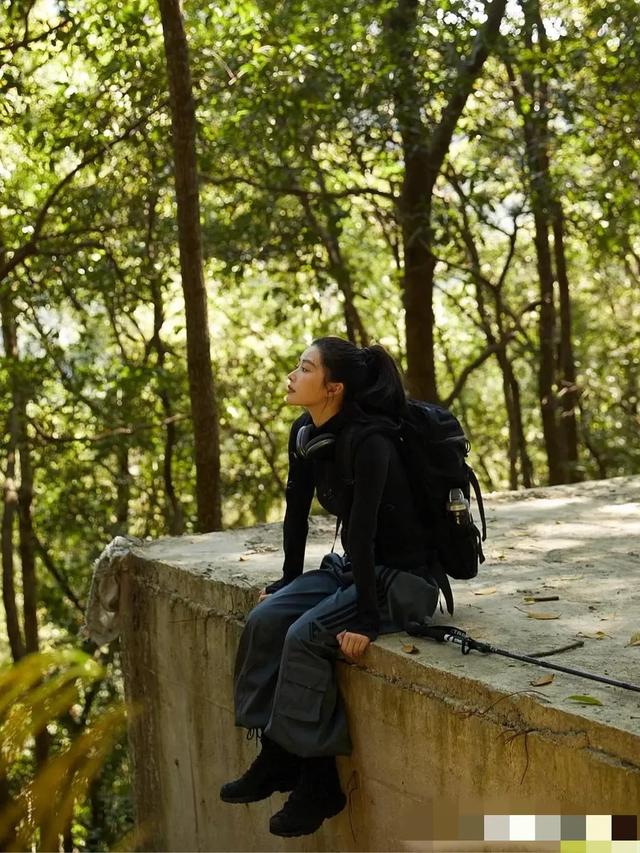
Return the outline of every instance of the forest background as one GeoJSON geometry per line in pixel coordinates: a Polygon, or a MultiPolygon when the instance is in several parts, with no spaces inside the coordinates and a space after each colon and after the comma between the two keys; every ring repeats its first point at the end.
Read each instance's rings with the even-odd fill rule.
{"type": "MultiPolygon", "coordinates": [[[[380,341],[400,363],[411,396],[448,404],[463,422],[484,491],[638,473],[639,467],[640,95],[640,5],[637,1],[475,0],[231,0],[225,5],[139,0],[1,0],[0,5],[0,385],[3,614],[0,649],[5,675],[29,653],[79,648],[105,668],[77,685],[66,709],[44,703],[42,720],[26,724],[24,740],[0,757],[0,804],[29,796],[36,773],[73,744],[121,693],[117,645],[98,649],[80,634],[93,559],[118,534],[148,537],[220,529],[282,519],[289,425],[299,412],[285,404],[285,377],[314,336],[337,333],[361,345],[380,341]]],[[[120,734],[85,796],[75,791],[62,835],[65,848],[107,849],[132,827],[126,742],[120,734]]],[[[21,819],[36,842],[46,820],[24,808],[21,819]]],[[[49,658],[39,677],[62,673],[68,662],[49,658]]],[[[0,705],[0,727],[11,723],[11,713],[0,705]]]]}

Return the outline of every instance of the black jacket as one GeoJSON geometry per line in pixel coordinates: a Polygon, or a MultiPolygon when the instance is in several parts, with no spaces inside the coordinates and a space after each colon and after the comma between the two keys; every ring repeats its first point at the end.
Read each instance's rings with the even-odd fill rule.
{"type": "MultiPolygon", "coordinates": [[[[383,564],[394,568],[427,574],[430,561],[430,552],[424,529],[417,519],[414,503],[405,469],[393,441],[387,436],[377,433],[365,437],[355,451],[353,496],[348,521],[343,521],[341,540],[346,555],[350,560],[357,591],[357,616],[346,626],[347,630],[365,634],[373,640],[378,635],[379,624],[374,565],[383,564]]],[[[344,488],[342,477],[335,460],[335,445],[323,448],[307,459],[298,458],[295,452],[297,431],[309,420],[306,412],[293,423],[289,438],[289,471],[286,489],[286,510],[283,529],[283,544],[285,555],[282,580],[266,589],[276,589],[296,578],[303,570],[310,508],[315,490],[319,502],[330,514],[341,514],[344,488]]],[[[354,409],[346,405],[340,412],[312,432],[311,436],[328,432],[338,433],[354,414],[354,409]]]]}

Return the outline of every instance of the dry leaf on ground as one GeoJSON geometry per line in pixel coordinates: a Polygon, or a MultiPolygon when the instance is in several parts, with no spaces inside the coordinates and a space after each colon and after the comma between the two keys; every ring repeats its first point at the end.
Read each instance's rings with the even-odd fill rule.
{"type": "Polygon", "coordinates": [[[602,631],[598,631],[594,633],[589,633],[577,632],[576,636],[592,639],[601,640],[606,638],[610,638],[612,636],[602,631]]]}
{"type": "Polygon", "coordinates": [[[544,620],[552,620],[560,618],[561,614],[546,612],[527,612],[527,617],[531,619],[544,620]]]}
{"type": "Polygon", "coordinates": [[[402,645],[402,649],[405,653],[410,654],[415,654],[419,653],[419,649],[413,644],[403,643],[402,645]]]}
{"type": "Polygon", "coordinates": [[[488,595],[496,593],[497,589],[494,587],[488,587],[490,588],[485,588],[477,590],[474,590],[474,594],[477,595],[488,595]]]}
{"type": "Polygon", "coordinates": [[[548,674],[530,682],[531,686],[544,686],[553,683],[555,677],[554,674],[548,674]]]}
{"type": "Polygon", "coordinates": [[[627,642],[627,646],[640,646],[640,632],[637,632],[632,635],[628,643],[627,642]]]}

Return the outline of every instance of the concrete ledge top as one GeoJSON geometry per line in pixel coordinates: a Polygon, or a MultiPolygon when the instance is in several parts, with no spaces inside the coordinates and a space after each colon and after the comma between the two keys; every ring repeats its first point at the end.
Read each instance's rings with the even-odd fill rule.
{"type": "MultiPolygon", "coordinates": [[[[463,627],[473,637],[514,652],[534,654],[582,642],[580,647],[548,657],[548,661],[640,684],[640,476],[489,495],[486,501],[489,534],[485,546],[486,560],[474,581],[452,582],[457,608],[453,619],[438,613],[437,622],[463,627]],[[559,600],[529,603],[526,598],[556,596],[559,600]]],[[[399,678],[423,685],[422,690],[438,679],[459,696],[480,691],[497,700],[516,693],[530,707],[562,714],[564,733],[580,729],[616,729],[617,748],[609,750],[620,760],[640,764],[640,694],[557,672],[550,684],[535,684],[553,671],[495,655],[461,654],[459,648],[397,634],[380,637],[362,659],[362,666],[388,679],[399,678]],[[568,697],[588,696],[602,704],[584,704],[568,697]],[[403,645],[414,645],[418,653],[409,654],[403,645]]],[[[136,561],[190,573],[210,582],[246,588],[248,596],[282,574],[281,524],[269,524],[197,536],[167,537],[132,548],[136,561]]],[[[317,568],[323,554],[332,549],[335,519],[312,515],[304,569],[317,568]]]]}

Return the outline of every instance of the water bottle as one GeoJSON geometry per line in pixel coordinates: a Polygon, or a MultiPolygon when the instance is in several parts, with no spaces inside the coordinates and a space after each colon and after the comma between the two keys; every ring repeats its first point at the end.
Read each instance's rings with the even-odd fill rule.
{"type": "Polygon", "coordinates": [[[451,514],[453,521],[456,526],[466,526],[471,522],[470,503],[465,497],[461,489],[457,488],[452,488],[449,493],[449,499],[446,506],[447,511],[451,514]]]}

